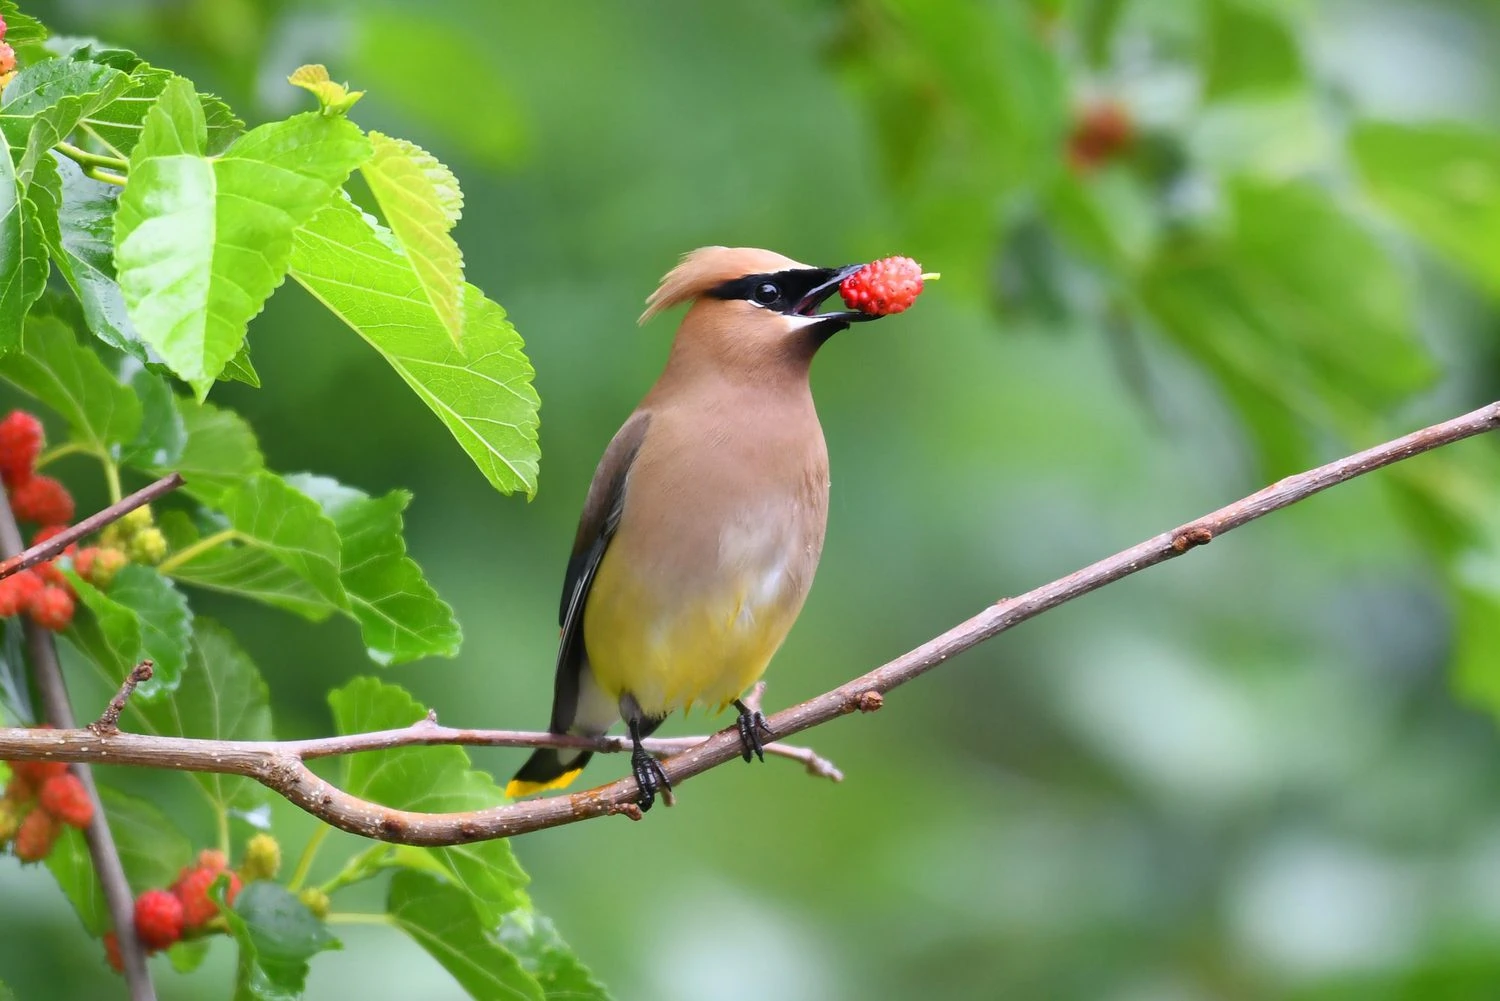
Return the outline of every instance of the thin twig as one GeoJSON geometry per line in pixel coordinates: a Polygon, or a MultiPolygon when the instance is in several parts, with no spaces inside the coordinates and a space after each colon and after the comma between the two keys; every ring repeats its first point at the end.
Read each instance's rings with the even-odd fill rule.
{"type": "MultiPolygon", "coordinates": [[[[616,741],[508,732],[456,730],[440,726],[430,717],[399,730],[290,742],[207,741],[120,733],[101,737],[88,730],[58,731],[0,730],[0,759],[96,761],[249,776],[336,828],[384,841],[433,847],[511,836],[616,813],[639,818],[637,782],[629,777],[591,790],[464,813],[426,814],[388,808],[350,795],[311,773],[305,761],[318,757],[412,745],[468,743],[501,746],[551,746],[615,750],[616,741]]],[[[1347,480],[1416,455],[1500,427],[1500,402],[1281,481],[1226,507],[1019,596],[1004,599],[921,646],[837,688],[773,715],[768,721],[778,735],[789,736],[847,714],[879,709],[885,694],[964,651],[1035,616],[1147,568],[1171,560],[1227,532],[1347,480]]],[[[674,785],[742,754],[737,728],[730,727],[668,758],[662,766],[674,785]]]]}
{"type": "MultiPolygon", "coordinates": [[[[146,955],[136,934],[133,915],[133,897],[124,873],[119,854],[90,768],[80,762],[72,769],[84,787],[93,806],[93,816],[83,834],[113,922],[132,1001],[157,1001],[146,961],[146,955]]],[[[76,726],[53,639],[49,632],[27,618],[23,626],[33,677],[47,720],[62,730],[71,730],[76,726]]],[[[0,489],[0,553],[19,554],[24,544],[5,492],[0,489]]]]}
{"type": "Polygon", "coordinates": [[[67,528],[43,542],[0,561],[0,579],[53,558],[74,542],[122,518],[131,511],[147,504],[184,484],[182,477],[174,472],[67,528]]]}
{"type": "Polygon", "coordinates": [[[103,735],[119,732],[118,721],[127,701],[137,686],[153,676],[154,664],[148,659],[142,661],[128,674],[116,695],[112,698],[99,718],[87,728],[96,734],[103,735]]]}

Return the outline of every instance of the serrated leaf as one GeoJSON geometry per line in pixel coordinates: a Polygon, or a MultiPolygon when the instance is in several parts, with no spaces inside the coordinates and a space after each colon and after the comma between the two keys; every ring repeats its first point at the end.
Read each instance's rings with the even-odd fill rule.
{"type": "MultiPolygon", "coordinates": [[[[116,99],[85,116],[79,123],[79,129],[109,154],[128,159],[141,137],[145,117],[175,74],[152,66],[142,61],[132,53],[110,50],[114,55],[103,52],[90,53],[90,57],[130,73],[130,86],[116,99]]],[[[218,155],[243,132],[244,123],[236,117],[223,101],[211,94],[198,94],[198,101],[203,111],[206,130],[206,151],[211,155],[218,155]]]]}
{"type": "Polygon", "coordinates": [[[44,236],[54,263],[80,301],[90,331],[112,347],[144,361],[149,357],[145,346],[128,318],[123,297],[114,276],[113,253],[113,217],[120,187],[87,178],[72,160],[54,155],[40,159],[28,193],[38,208],[44,236]]]}
{"type": "Polygon", "coordinates": [[[121,366],[120,381],[139,401],[143,413],[140,430],[122,452],[121,462],[139,468],[172,466],[179,460],[187,443],[187,428],[177,405],[177,398],[167,380],[151,371],[134,359],[127,356],[121,366]]]}
{"type": "Polygon", "coordinates": [[[323,477],[289,476],[291,484],[318,502],[337,527],[341,545],[341,580],[348,595],[353,618],[359,623],[369,656],[384,667],[430,656],[455,656],[461,643],[461,632],[450,608],[425,579],[419,566],[406,553],[401,513],[410,501],[410,494],[399,490],[373,500],[362,492],[323,477]]]}
{"type": "Polygon", "coordinates": [[[347,84],[336,83],[331,80],[325,66],[318,64],[308,64],[300,67],[287,77],[288,83],[307,90],[313,94],[319,102],[321,113],[325,115],[344,115],[363,95],[364,91],[349,91],[347,84]]]}
{"type": "Polygon", "coordinates": [[[523,352],[522,340],[505,318],[504,310],[466,283],[462,347],[455,346],[420,286],[409,259],[396,248],[389,233],[341,197],[296,232],[290,274],[380,352],[441,420],[497,490],[535,492],[538,458],[537,433],[539,400],[531,383],[534,372],[523,352]]]}
{"type": "MultiPolygon", "coordinates": [[[[188,437],[175,466],[185,480],[184,492],[205,504],[215,508],[223,495],[263,469],[264,462],[254,433],[246,421],[233,411],[179,397],[176,403],[188,437]]],[[[163,476],[173,470],[156,466],[150,471],[163,476]]]]}
{"type": "Polygon", "coordinates": [[[480,922],[469,898],[460,890],[424,873],[409,870],[396,873],[390,885],[387,908],[395,924],[439,962],[476,1001],[545,1001],[546,997],[540,985],[522,966],[518,958],[496,941],[480,922]]]}
{"type": "Polygon", "coordinates": [[[520,960],[523,966],[537,982],[548,1001],[610,1001],[610,995],[562,939],[549,919],[527,909],[519,909],[506,916],[497,936],[499,943],[520,960]]]}
{"type": "Polygon", "coordinates": [[[1369,123],[1359,126],[1352,137],[1352,151],[1372,197],[1420,237],[1478,280],[1494,296],[1500,296],[1500,191],[1500,137],[1450,124],[1412,126],[1386,123],[1369,123]]]}
{"type": "Polygon", "coordinates": [[[116,99],[130,88],[129,76],[114,68],[83,60],[68,58],[36,62],[19,71],[0,94],[0,127],[12,148],[24,150],[16,159],[16,173],[22,184],[28,183],[37,162],[54,146],[67,138],[85,116],[116,99]]]}
{"type": "Polygon", "coordinates": [[[242,344],[239,351],[226,365],[220,377],[225,380],[241,382],[254,388],[260,388],[261,384],[260,379],[251,361],[248,342],[242,344]]]}
{"type": "MultiPolygon", "coordinates": [[[[99,793],[128,883],[135,892],[168,886],[193,856],[191,841],[152,803],[100,785],[99,793]]],[[[109,929],[113,924],[81,830],[66,828],[45,862],[88,932],[97,937],[109,929]]]]}
{"type": "Polygon", "coordinates": [[[142,423],[141,403],[130,390],[120,384],[93,351],[79,344],[72,330],[55,316],[33,315],[26,320],[24,350],[0,359],[0,376],[53,409],[67,421],[74,439],[101,455],[114,455],[116,447],[133,439],[142,423]]]}
{"type": "Polygon", "coordinates": [[[48,266],[42,226],[35,207],[25,194],[25,187],[17,176],[13,150],[8,146],[0,152],[0,357],[13,350],[20,344],[23,323],[32,306],[45,290],[48,266]]]}
{"type": "Polygon", "coordinates": [[[340,949],[342,945],[298,899],[279,884],[264,879],[247,884],[223,916],[240,949],[234,1001],[284,1001],[301,996],[312,956],[324,951],[340,949]]]}
{"type": "Polygon", "coordinates": [[[353,169],[369,154],[369,143],[348,120],[309,113],[259,127],[236,140],[221,157],[206,157],[207,132],[203,110],[189,82],[177,77],[169,82],[145,119],[142,137],[130,156],[130,178],[116,212],[115,245],[118,278],[130,316],[142,337],[202,398],[243,344],[247,324],[286,274],[293,231],[326,204],[353,169]]]}
{"type": "Polygon", "coordinates": [[[336,609],[348,609],[348,600],[340,579],[340,546],[337,528],[317,502],[269,471],[259,470],[217,498],[213,506],[222,512],[235,535],[233,541],[208,550],[172,568],[173,576],[183,581],[255,597],[264,595],[263,576],[277,573],[275,563],[309,586],[316,599],[336,609]]]}
{"type": "Polygon", "coordinates": [[[185,599],[172,582],[153,569],[129,562],[119,571],[107,594],[73,574],[71,578],[81,604],[92,613],[92,619],[76,620],[69,632],[81,649],[109,673],[113,682],[119,683],[137,663],[148,658],[155,664],[153,678],[139,685],[132,699],[150,702],[176,689],[187,663],[192,634],[192,616],[185,599]]]}
{"type": "Polygon", "coordinates": [[[461,251],[449,232],[461,214],[462,196],[453,173],[428,152],[410,142],[372,131],[368,134],[375,154],[361,166],[361,173],[379,205],[388,226],[402,248],[434,311],[456,346],[460,344],[463,330],[463,260],[461,251]]]}
{"type": "MultiPolygon", "coordinates": [[[[487,774],[471,770],[469,756],[459,747],[416,748],[406,747],[353,756],[345,760],[345,776],[339,786],[354,795],[396,808],[426,812],[445,812],[477,810],[505,803],[504,795],[487,774]]],[[[528,880],[504,840],[492,840],[451,847],[421,850],[440,861],[452,882],[471,897],[485,928],[496,928],[502,916],[522,903],[521,890],[528,880]]],[[[358,678],[329,695],[338,734],[348,734],[403,727],[425,717],[425,710],[402,689],[371,678],[358,678]]]]}
{"type": "MultiPolygon", "coordinates": [[[[274,736],[268,689],[257,667],[228,630],[216,622],[199,617],[196,621],[187,667],[176,690],[168,697],[149,703],[129,703],[131,715],[144,731],[159,735],[222,740],[272,740],[274,736]]],[[[240,776],[193,772],[190,777],[201,787],[218,812],[247,811],[269,801],[271,793],[254,780],[240,776]]]]}
{"type": "Polygon", "coordinates": [[[0,14],[7,26],[5,37],[6,42],[13,46],[46,40],[48,32],[44,25],[34,17],[21,13],[14,0],[0,0],[0,14]]]}

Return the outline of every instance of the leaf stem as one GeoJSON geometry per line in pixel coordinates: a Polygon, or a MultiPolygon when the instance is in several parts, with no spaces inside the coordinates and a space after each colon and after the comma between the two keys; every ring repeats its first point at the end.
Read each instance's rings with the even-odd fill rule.
{"type": "Polygon", "coordinates": [[[92,179],[122,187],[126,185],[127,177],[95,167],[85,167],[82,172],[92,179]]]}
{"type": "Polygon", "coordinates": [[[327,825],[320,824],[313,832],[304,848],[293,873],[287,884],[287,889],[291,892],[295,893],[301,888],[308,875],[319,848],[333,828],[327,825]]]}
{"type": "Polygon", "coordinates": [[[328,924],[355,924],[392,926],[394,922],[390,915],[385,913],[353,912],[331,912],[323,920],[328,924]]]}
{"type": "Polygon", "coordinates": [[[376,865],[382,857],[390,853],[392,849],[389,844],[376,844],[349,859],[339,873],[317,889],[324,894],[330,896],[338,890],[371,877],[376,872],[376,865]]]}
{"type": "Polygon", "coordinates": [[[205,537],[187,546],[173,554],[158,565],[157,571],[168,576],[183,565],[205,552],[222,544],[240,538],[236,529],[226,529],[205,537]]]}
{"type": "Polygon", "coordinates": [[[55,147],[59,152],[85,167],[107,168],[123,171],[128,171],[129,165],[123,158],[92,153],[81,148],[65,142],[58,142],[55,147]]]}
{"type": "Polygon", "coordinates": [[[97,454],[89,446],[76,442],[69,442],[48,450],[38,457],[35,463],[35,468],[39,470],[52,463],[69,455],[81,453],[91,455],[97,454]]]}
{"type": "Polygon", "coordinates": [[[107,456],[101,455],[100,457],[103,467],[111,504],[118,503],[123,497],[118,467],[114,461],[107,456]]]}

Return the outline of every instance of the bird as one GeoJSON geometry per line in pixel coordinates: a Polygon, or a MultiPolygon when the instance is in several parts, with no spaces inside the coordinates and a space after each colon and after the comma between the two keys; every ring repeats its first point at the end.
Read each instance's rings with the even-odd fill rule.
{"type": "MultiPolygon", "coordinates": [[[[672,711],[702,705],[735,706],[744,761],[763,757],[763,738],[775,737],[759,710],[748,707],[741,696],[764,672],[802,610],[821,556],[825,536],[830,482],[827,449],[808,380],[816,351],[837,332],[877,316],[858,311],[817,311],[861,265],[815,267],[757,248],[710,246],[687,253],[648,298],[640,324],[676,306],[688,304],[661,375],[607,445],[589,486],[565,574],[559,614],[561,629],[549,732],[599,737],[623,719],[632,744],[631,762],[642,812],[671,789],[662,765],[641,744],[672,711]]],[[[510,798],[566,787],[592,756],[586,749],[538,748],[506,786],[510,798]]]]}

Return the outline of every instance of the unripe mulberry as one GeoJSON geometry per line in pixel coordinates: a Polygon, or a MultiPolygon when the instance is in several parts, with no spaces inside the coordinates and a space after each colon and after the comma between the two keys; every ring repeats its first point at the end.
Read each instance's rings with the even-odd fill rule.
{"type": "Polygon", "coordinates": [[[164,534],[158,529],[153,527],[140,530],[130,539],[128,552],[131,559],[137,562],[153,566],[161,562],[167,554],[168,547],[164,534]]]}
{"type": "Polygon", "coordinates": [[[247,843],[245,856],[240,867],[240,874],[247,881],[262,879],[273,879],[277,874],[281,864],[281,852],[279,844],[272,835],[265,833],[257,833],[247,843]]]}

